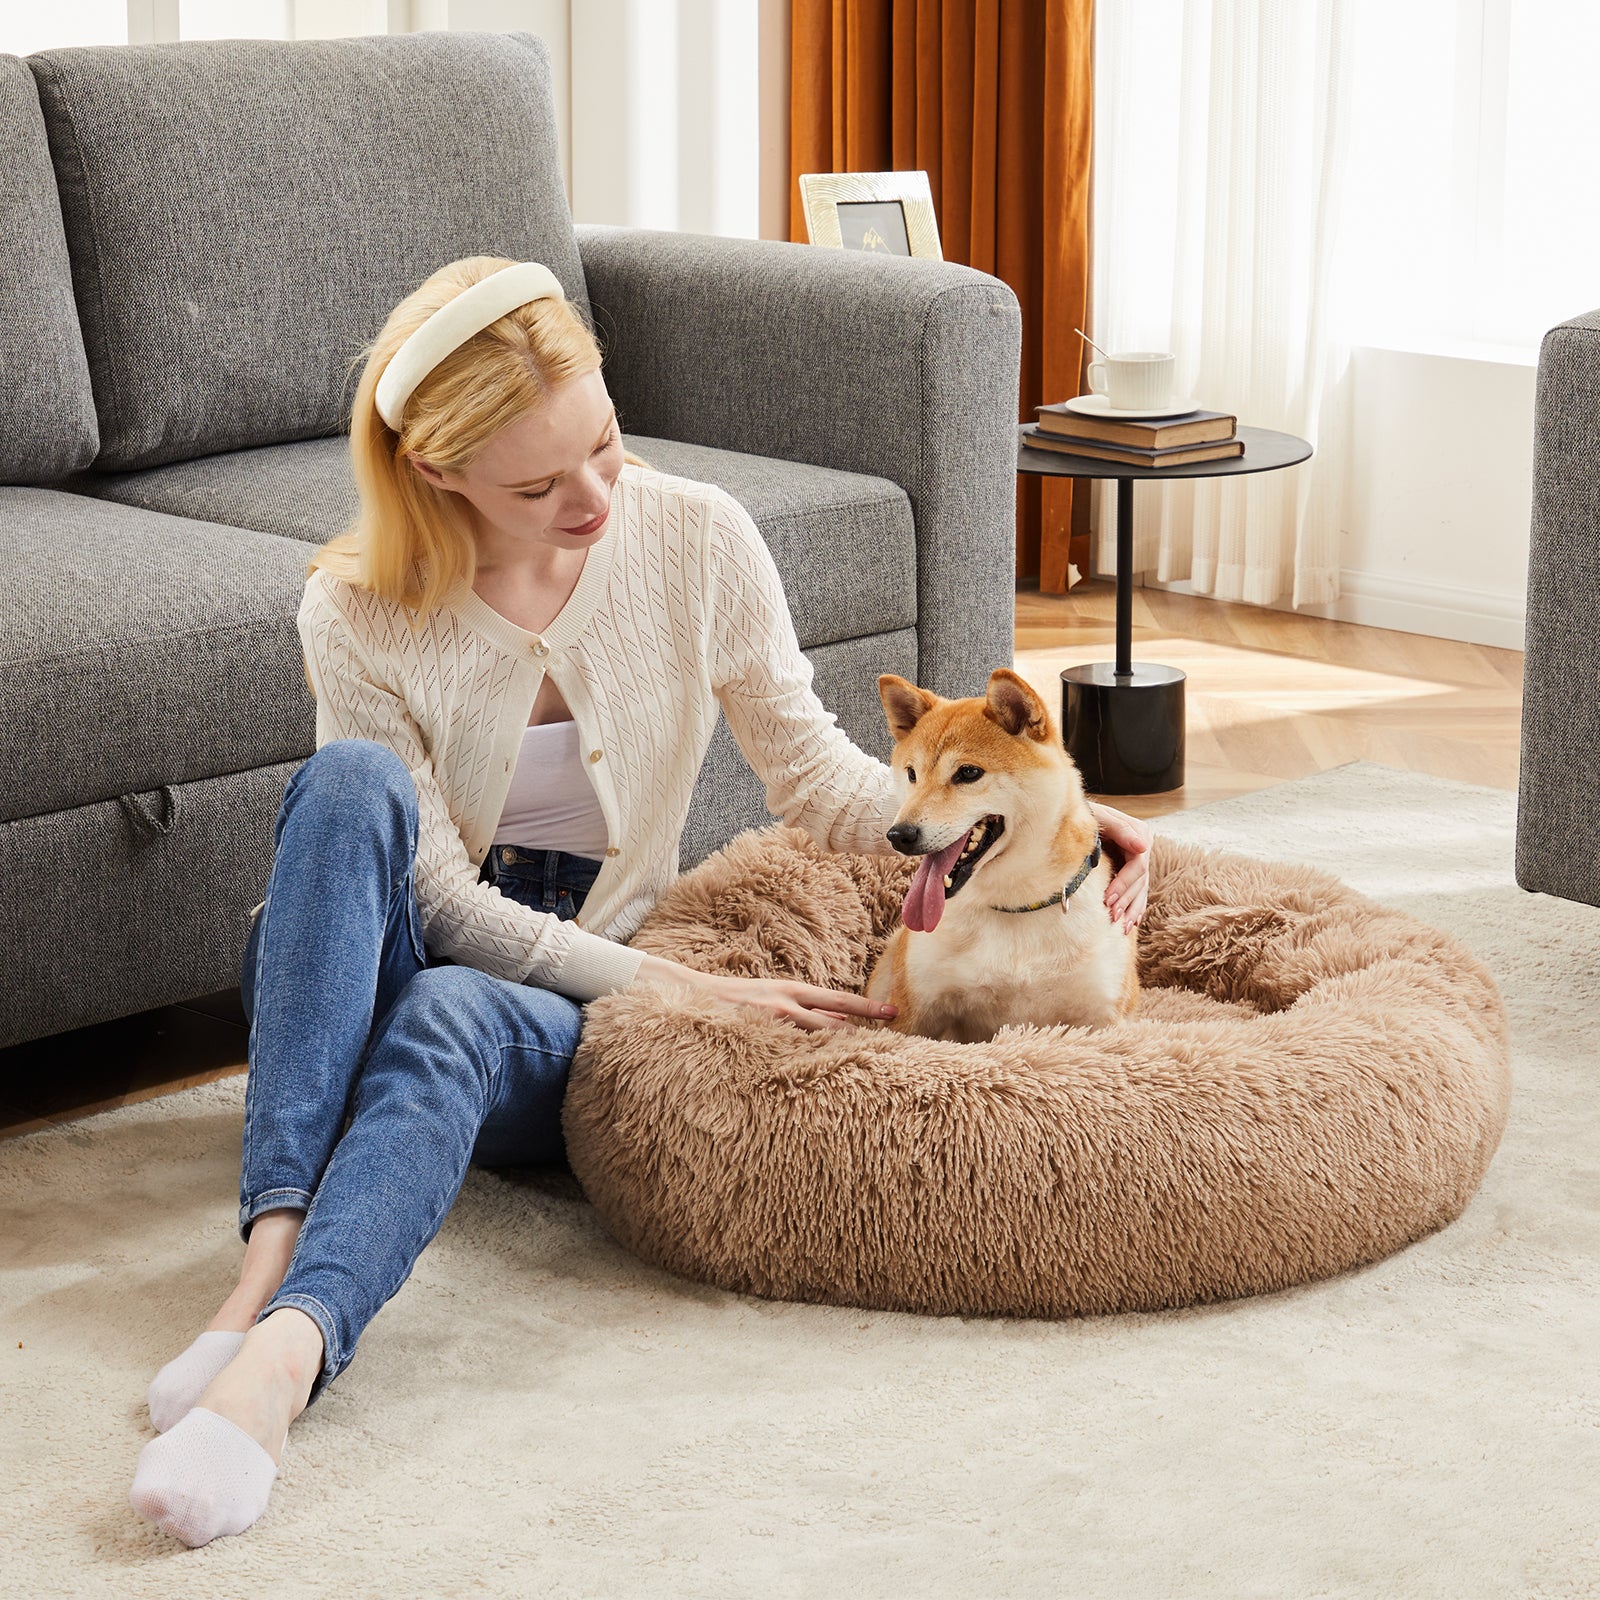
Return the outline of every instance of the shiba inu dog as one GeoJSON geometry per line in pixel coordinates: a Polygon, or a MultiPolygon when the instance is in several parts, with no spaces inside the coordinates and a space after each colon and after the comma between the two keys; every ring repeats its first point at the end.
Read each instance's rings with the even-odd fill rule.
{"type": "Polygon", "coordinates": [[[922,857],[902,905],[901,918],[868,978],[866,995],[895,1004],[899,1012],[889,1027],[961,1043],[988,1040],[1004,1024],[1104,1026],[1132,1013],[1137,1005],[1136,937],[1113,924],[1103,898],[1112,874],[1079,775],[1044,700],[1010,669],[996,669],[983,696],[948,701],[890,673],[879,678],[880,694],[895,743],[892,761],[908,792],[887,838],[901,853],[922,857]]]}

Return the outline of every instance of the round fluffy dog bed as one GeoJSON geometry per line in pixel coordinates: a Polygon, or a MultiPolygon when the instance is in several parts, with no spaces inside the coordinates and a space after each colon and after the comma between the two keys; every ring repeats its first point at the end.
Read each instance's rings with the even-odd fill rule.
{"type": "MultiPolygon", "coordinates": [[[[1454,1220],[1475,1190],[1504,1128],[1510,1092],[1506,1014],[1489,971],[1452,938],[1308,868],[1204,850],[1156,836],[1138,968],[1145,988],[1135,1017],[1108,1029],[1007,1027],[985,1044],[944,1043],[870,1026],[815,1033],[677,985],[640,984],[590,1003],[563,1118],[570,1164],[612,1235],[641,1258],[684,1276],[760,1296],[925,1312],[1042,1316],[1158,1309],[1280,1289],[1373,1261],[1454,1220]]],[[[914,863],[894,857],[829,855],[794,828],[748,831],[669,888],[630,943],[694,967],[858,989],[897,917],[914,863]]]]}

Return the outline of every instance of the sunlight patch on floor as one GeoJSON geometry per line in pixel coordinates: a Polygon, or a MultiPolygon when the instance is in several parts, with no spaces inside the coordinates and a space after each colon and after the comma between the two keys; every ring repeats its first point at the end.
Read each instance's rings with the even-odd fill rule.
{"type": "MultiPolygon", "coordinates": [[[[1290,656],[1267,660],[1258,655],[1246,657],[1233,648],[1197,645],[1195,641],[1175,639],[1163,642],[1139,641],[1132,657],[1135,662],[1158,662],[1187,673],[1186,698],[1219,696],[1256,708],[1264,718],[1393,705],[1401,701],[1425,702],[1462,694],[1461,686],[1319,663],[1314,673],[1308,673],[1303,662],[1290,656]]],[[[1015,669],[1042,694],[1052,691],[1060,697],[1060,673],[1065,667],[1115,659],[1102,646],[1057,648],[1017,651],[1015,669]]]]}

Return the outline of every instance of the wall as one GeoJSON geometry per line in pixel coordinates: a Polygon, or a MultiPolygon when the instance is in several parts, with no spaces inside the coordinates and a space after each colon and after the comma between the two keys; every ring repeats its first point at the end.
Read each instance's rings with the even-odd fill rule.
{"type": "Polygon", "coordinates": [[[1405,630],[1522,649],[1532,488],[1534,364],[1365,347],[1354,352],[1355,427],[1343,530],[1343,595],[1360,614],[1347,618],[1405,630]]]}
{"type": "MultiPolygon", "coordinates": [[[[1521,650],[1523,644],[1532,485],[1534,366],[1532,357],[1362,347],[1352,352],[1353,434],[1342,524],[1341,597],[1336,603],[1298,608],[1302,614],[1521,650]]],[[[1144,586],[1193,594],[1188,583],[1164,583],[1142,574],[1144,586]]],[[[1294,610],[1286,599],[1273,609],[1294,610]]]]}

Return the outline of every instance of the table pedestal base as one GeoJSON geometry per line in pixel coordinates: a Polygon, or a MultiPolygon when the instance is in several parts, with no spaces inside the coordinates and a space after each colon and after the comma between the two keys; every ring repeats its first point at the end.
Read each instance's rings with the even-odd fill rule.
{"type": "Polygon", "coordinates": [[[1129,673],[1117,673],[1114,662],[1077,665],[1062,671],[1062,723],[1065,745],[1091,793],[1110,796],[1168,792],[1185,783],[1185,672],[1165,665],[1131,662],[1129,673]]]}

